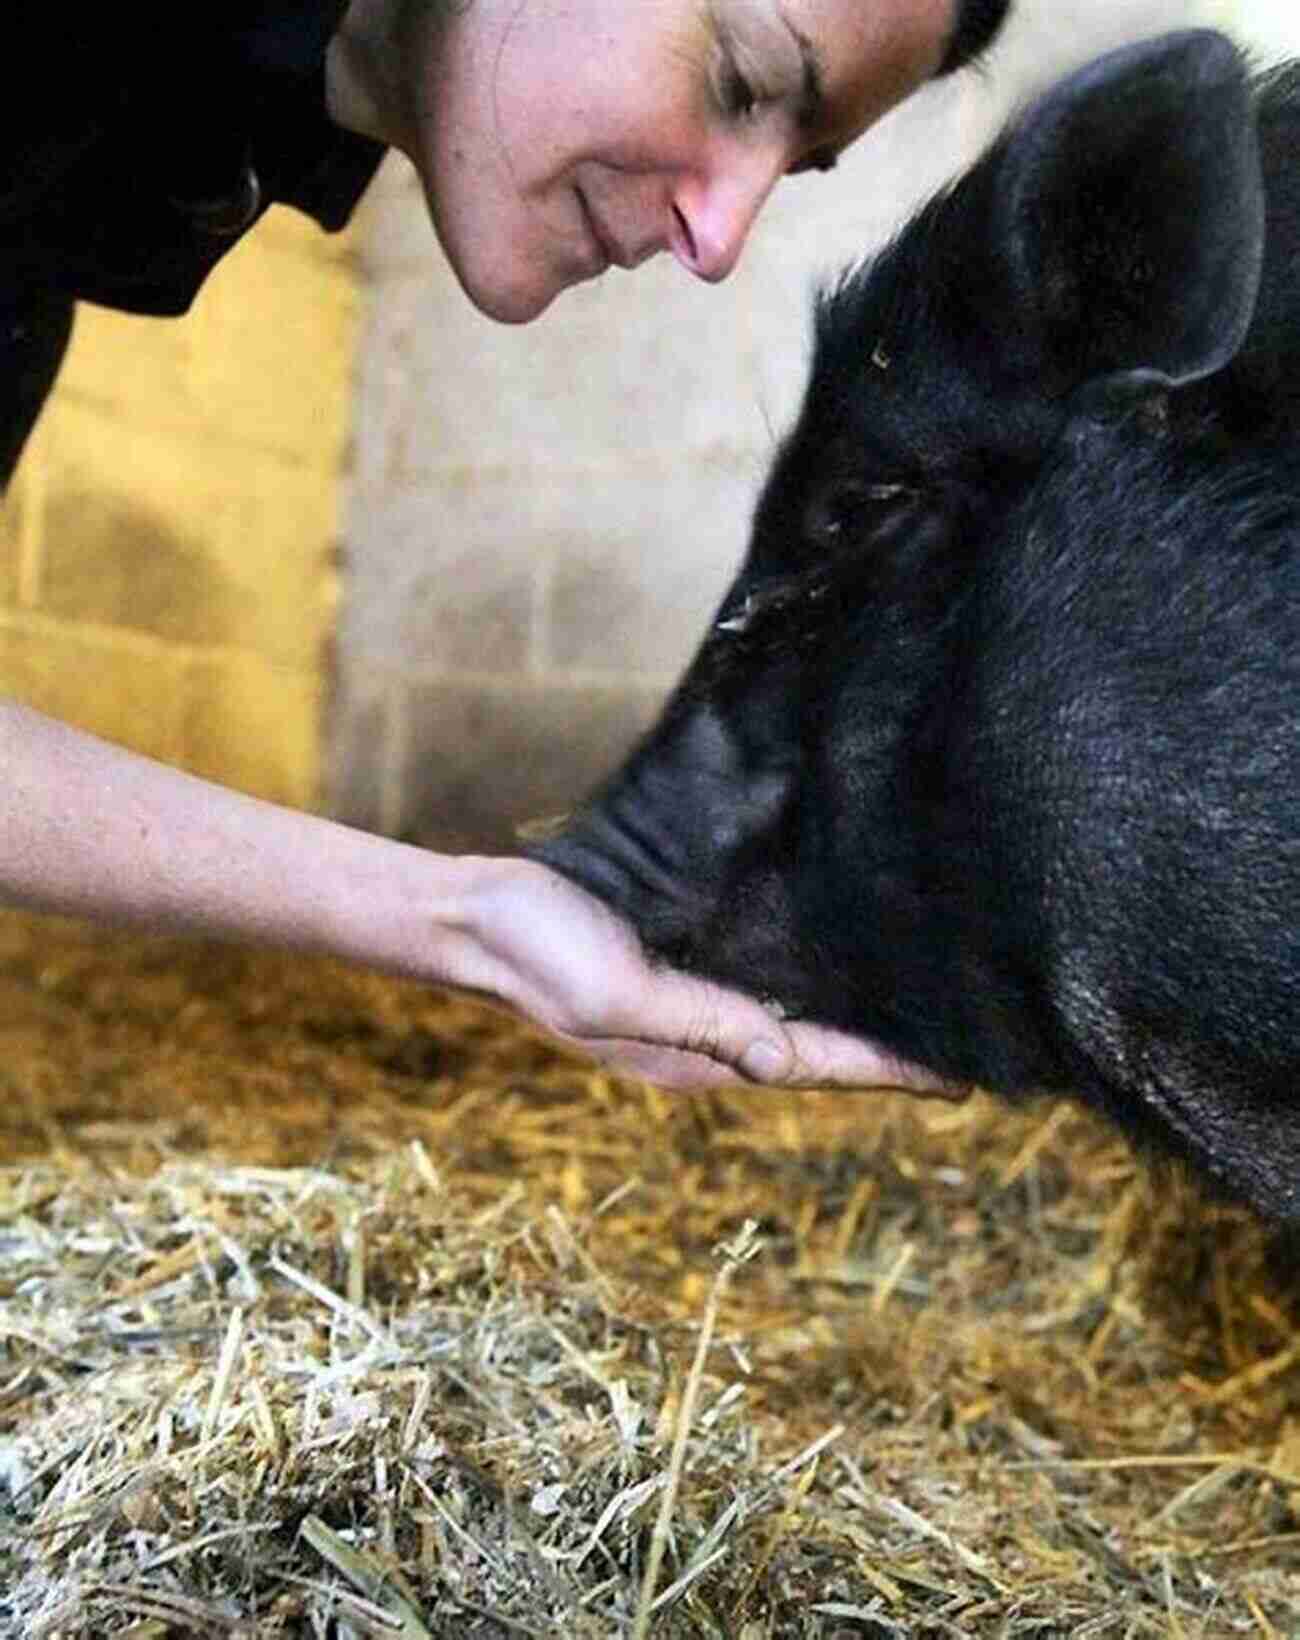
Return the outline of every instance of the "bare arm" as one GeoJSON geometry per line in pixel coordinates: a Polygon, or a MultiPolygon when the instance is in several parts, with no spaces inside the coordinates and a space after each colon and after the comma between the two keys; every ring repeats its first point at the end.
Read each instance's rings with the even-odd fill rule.
{"type": "Polygon", "coordinates": [[[633,932],[601,905],[541,866],[521,860],[441,856],[239,794],[99,740],[11,702],[0,701],[0,901],[98,920],[329,953],[379,970],[475,990],[530,1016],[585,1050],[668,1085],[691,1086],[737,1079],[787,1083],[837,1082],[942,1091],[932,1079],[851,1038],[805,1026],[782,1026],[751,998],[646,963],[633,932]]]}

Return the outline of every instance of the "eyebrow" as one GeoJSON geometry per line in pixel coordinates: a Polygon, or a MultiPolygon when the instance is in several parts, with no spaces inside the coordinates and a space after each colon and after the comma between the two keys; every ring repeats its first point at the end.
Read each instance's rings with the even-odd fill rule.
{"type": "Polygon", "coordinates": [[[799,52],[802,66],[802,83],[797,115],[798,124],[802,130],[813,130],[824,121],[826,114],[825,77],[820,56],[814,43],[800,31],[792,28],[799,52]]]}
{"type": "MultiPolygon", "coordinates": [[[[802,68],[802,81],[796,115],[797,124],[801,130],[811,132],[824,125],[827,118],[827,103],[824,71],[821,58],[814,43],[799,30],[788,24],[798,47],[802,68]]],[[[807,153],[792,170],[801,171],[812,169],[826,171],[833,169],[837,158],[836,151],[827,144],[807,153]]]]}

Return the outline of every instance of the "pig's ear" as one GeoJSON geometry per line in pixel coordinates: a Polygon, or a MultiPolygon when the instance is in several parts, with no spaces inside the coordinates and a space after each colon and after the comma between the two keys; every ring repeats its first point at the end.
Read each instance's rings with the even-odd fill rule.
{"type": "Polygon", "coordinates": [[[1008,140],[995,182],[995,242],[1009,272],[1016,311],[1028,329],[1029,363],[1047,386],[1064,391],[1088,382],[1176,385],[1203,377],[1229,362],[1245,337],[1256,300],[1264,238],[1264,204],[1251,91],[1242,57],[1222,34],[1196,29],[1114,51],[1071,76],[1033,108],[1008,140]]]}

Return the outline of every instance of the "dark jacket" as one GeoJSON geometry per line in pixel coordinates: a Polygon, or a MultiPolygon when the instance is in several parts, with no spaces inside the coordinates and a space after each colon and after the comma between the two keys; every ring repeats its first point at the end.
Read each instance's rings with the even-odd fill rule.
{"type": "Polygon", "coordinates": [[[294,205],[331,231],[343,227],[382,157],[382,147],[329,124],[324,111],[324,55],[347,0],[191,0],[171,7],[105,6],[23,6],[8,9],[8,60],[40,94],[12,95],[0,107],[0,482],[7,480],[60,365],[78,299],[144,314],[173,315],[185,312],[210,270],[273,202],[294,205]]]}

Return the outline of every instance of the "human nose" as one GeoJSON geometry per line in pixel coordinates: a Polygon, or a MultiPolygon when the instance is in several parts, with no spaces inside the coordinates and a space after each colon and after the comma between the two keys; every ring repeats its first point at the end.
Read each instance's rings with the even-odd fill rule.
{"type": "Polygon", "coordinates": [[[771,190],[786,169],[785,155],[766,157],[760,163],[752,158],[742,167],[706,176],[694,176],[681,180],[673,192],[672,207],[674,222],[669,248],[679,263],[695,276],[712,283],[726,278],[735,267],[754,223],[771,190]]]}

